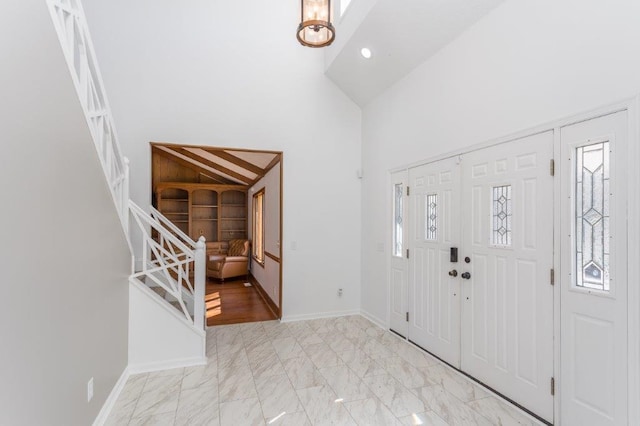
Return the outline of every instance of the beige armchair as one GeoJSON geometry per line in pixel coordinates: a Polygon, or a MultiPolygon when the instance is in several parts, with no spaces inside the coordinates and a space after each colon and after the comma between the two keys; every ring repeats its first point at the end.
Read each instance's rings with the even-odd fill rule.
{"type": "Polygon", "coordinates": [[[213,278],[218,279],[223,281],[228,278],[247,275],[248,271],[249,253],[249,241],[245,239],[235,239],[228,242],[214,243],[215,246],[208,247],[207,260],[207,276],[213,278]]]}

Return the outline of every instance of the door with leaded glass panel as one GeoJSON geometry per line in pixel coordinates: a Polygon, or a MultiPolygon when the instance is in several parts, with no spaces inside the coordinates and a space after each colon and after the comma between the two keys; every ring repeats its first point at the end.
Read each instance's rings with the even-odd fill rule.
{"type": "Polygon", "coordinates": [[[460,281],[455,270],[459,263],[451,262],[451,248],[460,247],[460,169],[457,158],[451,158],[413,168],[409,170],[410,194],[410,212],[409,303],[409,339],[452,365],[460,367],[460,281]]]}
{"type": "Polygon", "coordinates": [[[392,191],[392,226],[390,288],[390,329],[403,337],[407,336],[408,323],[406,318],[408,298],[408,273],[407,246],[406,241],[408,232],[405,219],[408,207],[407,184],[407,170],[396,172],[391,175],[392,191]]]}
{"type": "Polygon", "coordinates": [[[462,158],[462,207],[463,247],[459,269],[462,289],[461,369],[507,397],[549,421],[553,421],[553,397],[550,390],[550,382],[553,375],[553,288],[550,282],[550,274],[553,264],[553,179],[550,172],[550,162],[553,157],[553,132],[549,131],[465,154],[462,158]]]}
{"type": "Polygon", "coordinates": [[[627,211],[625,166],[627,154],[627,112],[623,111],[561,128],[562,177],[561,240],[561,377],[560,384],[561,396],[560,423],[570,425],[627,425],[627,419],[627,257],[627,211]]]}

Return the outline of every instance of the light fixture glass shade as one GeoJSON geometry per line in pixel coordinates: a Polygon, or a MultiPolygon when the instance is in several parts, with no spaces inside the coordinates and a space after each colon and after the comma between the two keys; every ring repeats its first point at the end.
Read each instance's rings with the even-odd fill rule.
{"type": "Polygon", "coordinates": [[[297,36],[298,41],[303,45],[310,47],[322,47],[330,45],[335,40],[335,30],[331,22],[331,0],[301,0],[301,21],[298,27],[297,36]]]}

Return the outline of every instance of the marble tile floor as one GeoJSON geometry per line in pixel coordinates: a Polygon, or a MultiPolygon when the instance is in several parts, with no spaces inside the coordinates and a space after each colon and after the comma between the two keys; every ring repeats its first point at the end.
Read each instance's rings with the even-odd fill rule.
{"type": "Polygon", "coordinates": [[[239,426],[248,425],[432,425],[440,426],[477,425],[543,425],[530,416],[499,398],[424,352],[360,316],[334,318],[286,323],[274,321],[217,326],[207,329],[207,365],[133,375],[129,378],[107,421],[106,425],[178,425],[182,426],[227,425],[239,426]]]}

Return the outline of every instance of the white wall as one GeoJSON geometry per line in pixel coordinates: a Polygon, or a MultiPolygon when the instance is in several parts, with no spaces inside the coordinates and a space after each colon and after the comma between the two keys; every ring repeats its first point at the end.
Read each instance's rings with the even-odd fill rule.
{"type": "Polygon", "coordinates": [[[606,2],[598,0],[510,0],[488,15],[433,57],[368,105],[363,112],[363,217],[362,224],[363,236],[362,309],[384,322],[387,318],[388,297],[386,269],[390,248],[390,208],[388,170],[447,152],[630,97],[640,92],[640,30],[640,2],[633,0],[606,2]],[[384,244],[385,252],[375,250],[380,243],[384,244]]]}
{"type": "MultiPolygon", "coordinates": [[[[264,241],[265,251],[279,258],[280,256],[280,163],[274,167],[248,191],[248,198],[247,202],[249,223],[249,239],[254,241],[253,234],[253,198],[254,194],[262,189],[265,191],[264,200],[264,241]]],[[[250,268],[253,275],[274,303],[279,306],[280,263],[265,255],[265,260],[264,265],[260,265],[252,259],[250,268]]]]}
{"type": "Polygon", "coordinates": [[[360,229],[355,225],[360,219],[360,183],[355,172],[360,166],[361,113],[359,109],[323,75],[323,51],[301,47],[294,36],[299,18],[299,2],[295,0],[268,2],[260,0],[241,1],[197,0],[178,2],[166,0],[114,1],[84,0],[84,6],[123,149],[132,162],[132,199],[145,204],[150,202],[150,140],[265,150],[284,151],[284,255],[285,259],[283,304],[285,317],[356,310],[360,302],[360,229]],[[339,262],[335,260],[336,247],[347,247],[339,262]],[[346,290],[342,299],[336,296],[338,286],[346,290]]]}
{"type": "Polygon", "coordinates": [[[2,307],[0,315],[0,425],[88,425],[92,423],[127,364],[128,283],[131,256],[77,97],[45,2],[40,0],[5,0],[0,15],[0,53],[3,64],[0,68],[0,121],[2,153],[0,157],[0,186],[2,213],[0,269],[2,273],[2,307]],[[87,403],[87,382],[93,376],[95,385],[93,401],[87,403]]]}
{"type": "Polygon", "coordinates": [[[199,365],[206,364],[205,339],[202,333],[197,331],[192,325],[187,322],[181,312],[161,301],[157,300],[150,294],[151,290],[143,284],[131,284],[129,288],[130,307],[129,312],[129,372],[145,372],[180,367],[187,365],[199,365]]]}

